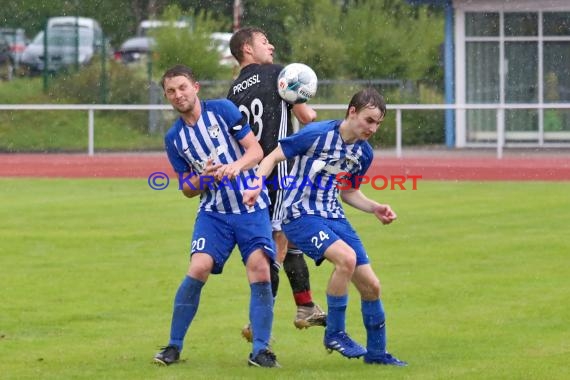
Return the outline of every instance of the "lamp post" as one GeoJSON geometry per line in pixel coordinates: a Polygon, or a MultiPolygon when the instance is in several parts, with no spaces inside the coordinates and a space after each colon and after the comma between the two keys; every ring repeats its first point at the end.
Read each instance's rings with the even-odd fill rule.
{"type": "Polygon", "coordinates": [[[74,54],[75,56],[74,63],[74,67],[76,72],[79,71],[79,46],[80,42],[79,31],[79,1],[75,0],[75,9],[76,13],[75,22],[75,50],[74,54]]]}
{"type": "Polygon", "coordinates": [[[46,23],[44,29],[43,42],[44,46],[43,63],[43,72],[42,70],[43,78],[43,87],[44,93],[47,93],[49,84],[48,81],[48,60],[49,62],[48,55],[48,26],[47,28],[48,23],[46,19],[46,23]]]}
{"type": "Polygon", "coordinates": [[[239,29],[240,25],[240,19],[243,13],[243,7],[241,1],[242,0],[234,0],[233,11],[233,31],[235,32],[239,29]]]}

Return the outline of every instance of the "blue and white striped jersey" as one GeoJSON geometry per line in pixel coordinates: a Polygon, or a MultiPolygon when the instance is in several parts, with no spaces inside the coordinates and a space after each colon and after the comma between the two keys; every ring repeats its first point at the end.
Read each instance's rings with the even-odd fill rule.
{"type": "MultiPolygon", "coordinates": [[[[230,101],[226,99],[201,101],[202,113],[196,125],[188,126],[180,116],[165,135],[165,147],[170,163],[182,179],[182,173],[188,172],[199,176],[204,170],[207,160],[211,158],[215,163],[228,164],[237,160],[243,156],[245,150],[239,141],[252,131],[247,121],[236,106],[230,101]]],[[[242,193],[255,176],[255,169],[244,170],[235,180],[224,180],[214,185],[211,177],[202,177],[200,188],[206,189],[201,195],[199,209],[205,211],[239,214],[267,208],[269,201],[266,189],[262,192],[255,206],[249,207],[243,204],[242,193]]]]}
{"type": "Polygon", "coordinates": [[[284,203],[285,213],[285,220],[293,219],[305,214],[321,216],[325,218],[346,218],[339,198],[339,186],[344,187],[347,183],[339,183],[342,173],[349,173],[351,178],[364,175],[368,169],[373,159],[373,149],[367,141],[358,141],[353,144],[345,144],[339,132],[339,126],[343,120],[329,120],[311,123],[297,133],[280,140],[280,145],[286,157],[291,158],[296,157],[291,173],[291,181],[286,191],[284,203]]]}

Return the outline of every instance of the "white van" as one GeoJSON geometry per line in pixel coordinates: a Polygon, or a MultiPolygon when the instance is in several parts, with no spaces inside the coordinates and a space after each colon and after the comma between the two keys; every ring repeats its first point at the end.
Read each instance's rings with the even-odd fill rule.
{"type": "MultiPolygon", "coordinates": [[[[55,72],[64,67],[73,65],[77,62],[81,65],[89,64],[95,54],[101,52],[103,45],[103,32],[98,22],[91,18],[67,16],[65,17],[53,17],[48,20],[46,30],[38,33],[31,43],[27,46],[22,55],[21,60],[21,64],[25,66],[32,72],[38,72],[44,70],[44,58],[45,52],[44,48],[45,40],[44,32],[47,31],[47,52],[48,58],[47,69],[51,72],[55,72]]],[[[106,45],[108,55],[112,54],[110,46],[106,45]]]]}
{"type": "Polygon", "coordinates": [[[62,27],[73,27],[77,26],[82,29],[89,29],[101,32],[101,28],[99,24],[96,20],[90,18],[69,16],[64,16],[60,17],[53,17],[48,20],[47,24],[47,28],[62,27]]]}

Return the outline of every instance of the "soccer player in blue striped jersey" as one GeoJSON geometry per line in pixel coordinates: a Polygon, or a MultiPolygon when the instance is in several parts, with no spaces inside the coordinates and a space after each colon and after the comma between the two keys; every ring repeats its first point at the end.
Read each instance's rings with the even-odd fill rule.
{"type": "Polygon", "coordinates": [[[394,357],[386,351],[386,333],[384,308],[380,296],[380,283],[370,264],[369,258],[359,237],[346,219],[339,197],[346,203],[365,212],[373,213],[383,224],[390,224],[396,219],[396,215],[389,205],[379,203],[365,196],[359,189],[360,179],[364,176],[373,159],[373,150],[367,141],[379,128],[386,113],[386,105],[382,96],[374,89],[369,88],[360,91],[352,97],[343,120],[332,120],[311,123],[297,133],[280,140],[278,147],[262,160],[257,171],[257,179],[244,194],[244,201],[249,205],[254,205],[259,195],[263,176],[267,175],[277,163],[286,159],[295,158],[295,163],[291,172],[292,184],[287,190],[284,203],[286,214],[283,225],[283,229],[287,237],[319,265],[326,259],[335,266],[327,287],[328,316],[324,339],[325,348],[330,351],[334,350],[349,358],[364,356],[364,363],[403,366],[408,364],[394,357]],[[348,288],[351,280],[360,294],[362,318],[367,334],[367,343],[365,348],[350,338],[346,332],[345,318],[348,301],[348,288]]]}
{"type": "Polygon", "coordinates": [[[153,357],[156,363],[169,365],[178,361],[186,333],[197,311],[200,300],[201,291],[210,274],[220,274],[235,245],[239,248],[246,270],[251,292],[249,313],[254,335],[248,365],[260,367],[279,367],[275,355],[269,348],[273,317],[273,303],[269,267],[275,259],[275,250],[267,208],[269,200],[265,190],[257,201],[245,206],[242,197],[243,185],[255,175],[254,168],[263,156],[263,152],[244,117],[233,103],[226,99],[200,101],[198,97],[199,85],[191,69],[182,65],[177,65],[164,72],[161,83],[166,98],[180,115],[165,136],[165,147],[170,162],[179,176],[179,187],[186,197],[200,196],[199,210],[195,222],[190,251],[191,259],[187,273],[175,295],[169,343],[153,357]]]}

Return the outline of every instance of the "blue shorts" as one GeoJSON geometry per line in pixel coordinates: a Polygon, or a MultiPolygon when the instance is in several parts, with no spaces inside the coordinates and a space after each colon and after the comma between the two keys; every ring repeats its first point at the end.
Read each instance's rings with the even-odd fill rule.
{"type": "Polygon", "coordinates": [[[315,261],[318,266],[325,260],[324,254],[328,247],[338,240],[342,240],[350,246],[356,253],[356,265],[363,265],[369,263],[369,259],[364,247],[360,239],[348,221],[342,218],[333,219],[329,219],[313,215],[304,215],[288,221],[282,225],[283,230],[289,241],[293,242],[296,246],[315,261]]]}
{"type": "Polygon", "coordinates": [[[275,259],[275,248],[272,236],[271,224],[269,218],[269,214],[265,208],[251,213],[243,214],[225,214],[214,212],[199,211],[196,218],[190,251],[191,255],[198,252],[210,255],[214,261],[214,266],[212,270],[212,274],[222,273],[223,268],[231,253],[237,244],[243,260],[244,266],[250,254],[257,249],[261,248],[269,258],[272,264],[275,259]]]}

